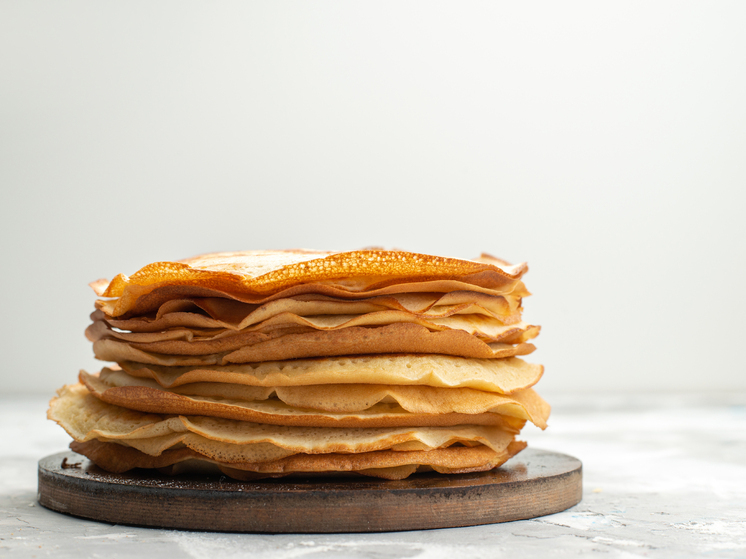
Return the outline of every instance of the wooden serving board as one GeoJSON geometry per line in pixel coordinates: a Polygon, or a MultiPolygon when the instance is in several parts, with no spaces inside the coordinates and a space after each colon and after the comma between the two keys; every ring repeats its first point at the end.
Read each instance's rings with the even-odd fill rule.
{"type": "Polygon", "coordinates": [[[469,526],[532,518],[562,511],[578,503],[582,496],[582,466],[579,460],[567,455],[536,449],[527,449],[496,470],[476,474],[443,475],[435,473],[416,474],[398,482],[359,477],[299,477],[257,482],[242,482],[220,476],[165,476],[153,471],[137,470],[121,474],[106,473],[79,454],[66,452],[48,456],[39,462],[39,501],[42,506],[59,512],[105,522],[173,529],[273,533],[316,533],[397,531],[469,526]]]}

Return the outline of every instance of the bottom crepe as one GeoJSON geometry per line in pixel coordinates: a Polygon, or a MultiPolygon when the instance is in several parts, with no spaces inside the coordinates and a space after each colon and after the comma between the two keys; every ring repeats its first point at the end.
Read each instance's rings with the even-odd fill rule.
{"type": "Polygon", "coordinates": [[[277,460],[266,462],[221,463],[186,447],[167,450],[155,457],[119,444],[91,440],[83,443],[75,441],[70,445],[71,449],[87,457],[99,467],[109,472],[120,473],[136,468],[156,469],[161,472],[173,475],[184,473],[221,473],[236,479],[245,481],[266,478],[281,477],[294,474],[327,474],[352,473],[392,480],[401,480],[418,471],[436,471],[440,473],[455,474],[485,471],[499,466],[527,446],[524,442],[512,441],[503,452],[496,452],[485,446],[454,446],[426,451],[379,451],[350,454],[331,453],[327,454],[296,454],[277,460]]]}
{"type": "Polygon", "coordinates": [[[229,476],[244,479],[312,472],[321,473],[352,472],[390,479],[402,479],[421,468],[446,473],[463,473],[487,470],[499,466],[525,447],[525,443],[515,441],[514,433],[497,426],[475,425],[375,428],[343,428],[270,425],[223,418],[145,413],[110,404],[96,398],[84,385],[65,386],[51,402],[48,417],[58,422],[73,438],[72,449],[86,456],[103,469],[114,472],[122,472],[134,468],[167,468],[170,473],[212,465],[229,476]]]}

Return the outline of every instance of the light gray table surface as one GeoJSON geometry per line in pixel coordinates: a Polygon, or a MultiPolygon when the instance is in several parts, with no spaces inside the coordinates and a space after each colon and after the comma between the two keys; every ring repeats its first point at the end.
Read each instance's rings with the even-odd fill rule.
{"type": "Polygon", "coordinates": [[[582,502],[568,511],[536,519],[501,524],[452,529],[370,534],[294,535],[265,535],[175,531],[114,525],[70,517],[44,509],[37,503],[37,462],[41,457],[65,450],[70,439],[60,428],[45,419],[46,397],[0,397],[0,557],[108,557],[187,557],[198,559],[253,557],[278,559],[335,557],[380,559],[403,558],[522,557],[570,556],[583,552],[607,558],[656,557],[746,557],[746,393],[716,395],[620,395],[546,396],[554,407],[548,430],[525,429],[522,437],[535,447],[559,451],[580,458],[584,465],[584,494],[582,502]]]}

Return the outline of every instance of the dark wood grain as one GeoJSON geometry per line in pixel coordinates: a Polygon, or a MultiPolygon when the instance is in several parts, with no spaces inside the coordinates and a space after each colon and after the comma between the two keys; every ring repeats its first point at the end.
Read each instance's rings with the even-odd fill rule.
{"type": "Polygon", "coordinates": [[[355,477],[309,477],[253,482],[242,482],[224,477],[190,476],[165,476],[152,471],[140,470],[119,474],[105,473],[81,455],[69,451],[49,456],[39,461],[39,501],[42,506],[63,513],[111,523],[194,530],[280,533],[379,532],[469,526],[531,518],[562,511],[578,503],[582,496],[582,465],[577,459],[563,454],[528,448],[501,468],[489,472],[455,475],[417,474],[399,482],[355,477]]]}

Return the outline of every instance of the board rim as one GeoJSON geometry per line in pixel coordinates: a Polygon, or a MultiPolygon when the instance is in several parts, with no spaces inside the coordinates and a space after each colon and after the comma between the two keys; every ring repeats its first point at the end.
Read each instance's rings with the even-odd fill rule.
{"type": "Polygon", "coordinates": [[[475,474],[417,474],[404,480],[392,481],[364,478],[323,478],[242,482],[223,477],[173,476],[146,473],[110,474],[99,469],[83,456],[70,451],[49,455],[38,462],[38,501],[45,508],[73,516],[112,523],[156,528],[207,531],[269,533],[340,533],[400,531],[470,526],[533,518],[564,511],[582,500],[582,464],[578,459],[558,452],[528,448],[497,470],[475,474]]]}

